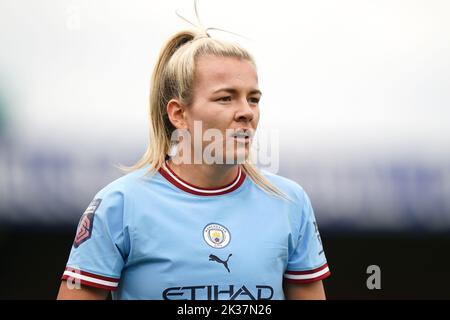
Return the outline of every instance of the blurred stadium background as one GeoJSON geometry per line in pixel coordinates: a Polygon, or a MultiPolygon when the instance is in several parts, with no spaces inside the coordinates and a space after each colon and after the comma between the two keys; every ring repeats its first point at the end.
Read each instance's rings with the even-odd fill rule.
{"type": "MultiPolygon", "coordinates": [[[[229,30],[248,36],[251,41],[221,33],[213,33],[217,37],[240,42],[255,55],[263,93],[261,129],[278,131],[279,143],[271,156],[279,160],[277,173],[299,182],[311,197],[333,275],[325,281],[328,297],[335,299],[450,299],[450,277],[447,272],[450,267],[450,93],[450,3],[446,1],[347,1],[213,1],[199,1],[200,16],[205,25],[229,30]],[[368,290],[366,268],[377,264],[381,269],[381,290],[368,290]]],[[[132,164],[145,149],[147,124],[146,113],[150,73],[160,47],[169,35],[188,26],[175,15],[174,9],[195,22],[192,1],[157,1],[0,0],[0,260],[0,299],[54,299],[73,239],[78,219],[96,192],[121,174],[113,164],[132,164]]]]}

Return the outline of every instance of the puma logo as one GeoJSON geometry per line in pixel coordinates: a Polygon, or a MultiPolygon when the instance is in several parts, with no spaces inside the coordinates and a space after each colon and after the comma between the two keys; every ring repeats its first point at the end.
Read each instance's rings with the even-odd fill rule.
{"type": "Polygon", "coordinates": [[[230,253],[225,261],[222,260],[216,256],[212,254],[209,255],[209,261],[215,261],[224,265],[224,266],[230,274],[230,270],[228,266],[228,261],[232,254],[230,253]]]}

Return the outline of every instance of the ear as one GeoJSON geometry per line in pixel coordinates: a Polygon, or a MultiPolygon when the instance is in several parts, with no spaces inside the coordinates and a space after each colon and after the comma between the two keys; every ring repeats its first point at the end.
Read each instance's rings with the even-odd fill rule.
{"type": "Polygon", "coordinates": [[[168,102],[167,107],[166,107],[169,119],[173,126],[178,129],[185,129],[187,128],[187,124],[185,118],[185,106],[177,99],[172,99],[168,102]]]}

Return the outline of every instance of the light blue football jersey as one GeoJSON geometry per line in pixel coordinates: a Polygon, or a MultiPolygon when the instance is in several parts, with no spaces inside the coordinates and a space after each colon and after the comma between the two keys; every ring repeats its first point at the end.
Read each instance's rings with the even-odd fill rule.
{"type": "Polygon", "coordinates": [[[301,283],[306,283],[327,278],[330,274],[310,200],[301,186],[291,180],[263,171],[264,176],[290,197],[292,201],[269,195],[259,188],[241,169],[233,182],[220,188],[210,189],[199,188],[184,181],[166,165],[151,177],[145,176],[148,166],[119,178],[98,192],[82,216],[62,279],[75,283],[112,290],[112,299],[224,300],[285,299],[282,286],[283,280],[301,283]]]}

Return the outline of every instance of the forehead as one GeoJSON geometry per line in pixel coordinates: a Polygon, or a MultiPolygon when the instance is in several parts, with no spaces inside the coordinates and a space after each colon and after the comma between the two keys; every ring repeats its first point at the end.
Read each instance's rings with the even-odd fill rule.
{"type": "Polygon", "coordinates": [[[207,55],[198,57],[196,64],[196,72],[195,76],[196,86],[198,90],[214,91],[214,90],[224,86],[249,89],[258,89],[258,79],[256,69],[252,63],[248,60],[235,57],[222,57],[207,55]]]}

